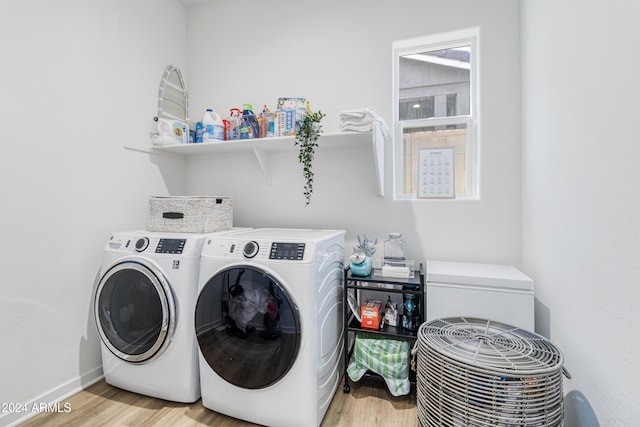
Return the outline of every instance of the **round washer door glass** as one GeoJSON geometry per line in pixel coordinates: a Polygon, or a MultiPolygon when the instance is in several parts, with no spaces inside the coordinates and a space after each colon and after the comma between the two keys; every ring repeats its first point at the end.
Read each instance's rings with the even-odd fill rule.
{"type": "Polygon", "coordinates": [[[275,383],[285,376],[295,361],[299,351],[301,334],[298,309],[285,289],[274,277],[259,269],[249,266],[239,266],[226,269],[211,277],[202,289],[197,302],[195,320],[196,333],[201,353],[208,364],[219,376],[228,382],[242,388],[251,389],[260,389],[275,383]]]}
{"type": "Polygon", "coordinates": [[[96,321],[102,340],[112,353],[124,360],[132,362],[143,362],[162,352],[170,342],[175,320],[175,305],[167,282],[160,272],[155,272],[149,267],[137,261],[124,261],[110,268],[101,279],[96,293],[95,306],[96,321]]]}

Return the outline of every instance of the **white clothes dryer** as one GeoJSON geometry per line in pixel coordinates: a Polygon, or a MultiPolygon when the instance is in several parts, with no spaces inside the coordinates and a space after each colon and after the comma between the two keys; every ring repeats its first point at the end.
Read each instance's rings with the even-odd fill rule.
{"type": "Polygon", "coordinates": [[[215,236],[208,240],[202,252],[198,299],[196,305],[195,324],[199,353],[202,401],[204,406],[217,412],[262,425],[276,426],[317,427],[321,422],[338,386],[343,362],[342,334],[343,314],[343,291],[344,231],[280,229],[256,229],[227,236],[215,236]]]}
{"type": "Polygon", "coordinates": [[[106,382],[117,387],[145,395],[178,402],[195,402],[200,396],[197,351],[193,327],[193,317],[197,292],[200,257],[206,235],[200,234],[140,231],[114,233],[109,239],[105,247],[101,269],[101,277],[97,287],[94,302],[94,312],[98,331],[101,338],[101,350],[104,374],[106,382]]]}

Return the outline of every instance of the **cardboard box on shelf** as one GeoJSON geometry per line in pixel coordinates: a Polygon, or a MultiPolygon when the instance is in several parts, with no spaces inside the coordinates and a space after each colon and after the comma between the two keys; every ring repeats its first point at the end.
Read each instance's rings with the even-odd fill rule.
{"type": "Polygon", "coordinates": [[[280,110],[294,110],[295,112],[294,132],[299,129],[301,120],[306,113],[306,98],[282,97],[278,98],[277,109],[280,110]]]}
{"type": "Polygon", "coordinates": [[[384,314],[382,310],[383,305],[381,301],[368,299],[362,306],[361,309],[361,326],[364,328],[375,329],[379,329],[383,326],[384,322],[384,314]]]}
{"type": "Polygon", "coordinates": [[[274,113],[274,136],[291,136],[295,135],[296,110],[276,110],[274,113]]]}

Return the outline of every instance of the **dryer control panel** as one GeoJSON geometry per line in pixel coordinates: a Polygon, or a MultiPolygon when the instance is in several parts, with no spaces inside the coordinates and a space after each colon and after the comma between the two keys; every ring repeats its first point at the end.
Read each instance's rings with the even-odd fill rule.
{"type": "Polygon", "coordinates": [[[223,238],[225,239],[209,239],[204,246],[202,255],[214,257],[217,256],[256,261],[260,260],[264,261],[268,260],[283,261],[306,262],[312,259],[314,247],[313,243],[307,242],[283,241],[278,241],[257,239],[253,240],[243,239],[223,238]]]}

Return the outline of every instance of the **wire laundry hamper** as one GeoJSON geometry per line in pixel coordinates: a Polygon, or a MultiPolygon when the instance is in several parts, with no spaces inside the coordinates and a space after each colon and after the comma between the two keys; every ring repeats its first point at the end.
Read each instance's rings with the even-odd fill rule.
{"type": "Polygon", "coordinates": [[[435,320],[422,324],[418,332],[417,404],[418,426],[563,426],[563,355],[551,342],[539,335],[505,324],[483,319],[455,317],[435,320]]]}

